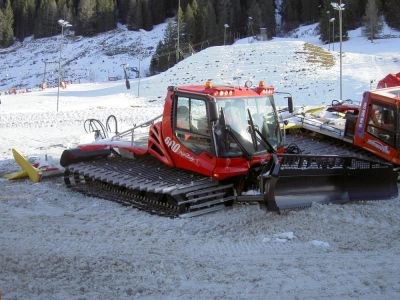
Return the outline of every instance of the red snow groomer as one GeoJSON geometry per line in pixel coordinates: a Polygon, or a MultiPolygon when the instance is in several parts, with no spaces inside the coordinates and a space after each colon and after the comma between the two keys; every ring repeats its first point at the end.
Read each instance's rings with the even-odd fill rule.
{"type": "Polygon", "coordinates": [[[301,127],[314,133],[335,138],[344,142],[342,148],[346,147],[346,143],[354,145],[359,149],[363,149],[397,166],[400,164],[400,86],[388,88],[380,89],[364,92],[363,98],[361,103],[357,105],[350,101],[341,101],[334,100],[331,106],[326,107],[318,112],[313,114],[305,114],[297,117],[300,121],[301,127]]]}
{"type": "Polygon", "coordinates": [[[400,86],[400,72],[396,74],[389,74],[384,78],[378,82],[377,89],[393,87],[398,86],[400,86]]]}
{"type": "MultiPolygon", "coordinates": [[[[169,87],[165,101],[163,115],[108,138],[105,127],[99,122],[98,138],[93,143],[81,145],[75,149],[64,150],[60,163],[65,167],[65,183],[74,190],[126,204],[160,215],[169,216],[193,216],[217,210],[236,202],[255,202],[272,211],[279,211],[283,209],[309,206],[312,202],[327,203],[342,203],[355,200],[388,199],[397,196],[396,174],[390,164],[370,159],[338,154],[333,151],[327,156],[316,151],[309,154],[302,154],[285,141],[294,142],[281,130],[274,99],[274,89],[261,83],[257,86],[214,86],[209,81],[205,85],[169,87]],[[145,127],[146,133],[140,133],[145,127]]],[[[292,98],[288,97],[289,110],[293,108],[292,98]]],[[[307,143],[312,145],[312,139],[307,143]]]]}

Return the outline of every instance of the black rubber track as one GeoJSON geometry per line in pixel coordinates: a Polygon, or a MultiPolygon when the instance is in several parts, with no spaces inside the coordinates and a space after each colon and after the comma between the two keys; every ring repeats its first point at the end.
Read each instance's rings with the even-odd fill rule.
{"type": "Polygon", "coordinates": [[[225,203],[233,201],[233,184],[222,185],[217,180],[176,168],[169,168],[151,156],[140,156],[133,160],[117,157],[113,157],[87,162],[83,162],[71,165],[66,168],[64,179],[66,184],[73,189],[82,193],[115,201],[126,205],[130,205],[155,214],[172,217],[177,216],[192,216],[223,208],[225,203]]]}

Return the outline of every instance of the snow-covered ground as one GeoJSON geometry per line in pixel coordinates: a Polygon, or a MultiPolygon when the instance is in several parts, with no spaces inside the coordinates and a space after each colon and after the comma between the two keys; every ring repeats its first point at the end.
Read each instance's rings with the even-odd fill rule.
{"type": "MultiPolygon", "coordinates": [[[[400,204],[399,199],[346,205],[315,205],[309,209],[288,211],[280,215],[264,212],[254,205],[241,206],[190,219],[167,219],[103,200],[84,196],[66,189],[61,178],[53,178],[34,185],[26,180],[11,182],[0,178],[0,293],[7,299],[177,299],[252,299],[335,298],[394,299],[400,297],[400,204]]],[[[140,80],[140,97],[137,97],[139,80],[131,80],[131,90],[126,90],[124,81],[97,83],[73,84],[60,92],[58,113],[56,88],[24,94],[0,96],[0,175],[19,169],[12,159],[11,148],[15,147],[26,155],[49,154],[57,158],[66,147],[77,145],[83,132],[83,120],[94,117],[104,121],[109,114],[117,115],[121,129],[146,120],[161,113],[167,86],[205,82],[208,78],[218,82],[244,83],[249,78],[256,84],[261,79],[280,90],[292,92],[298,105],[316,104],[338,98],[338,52],[311,53],[302,40],[277,39],[269,42],[248,44],[243,41],[232,46],[210,48],[190,57],[164,73],[140,80]]],[[[371,80],[378,80],[388,73],[400,72],[399,50],[400,38],[371,42],[355,37],[344,43],[344,98],[359,99],[363,91],[369,89],[371,80]]],[[[102,64],[99,59],[94,65],[100,69],[102,64]]]]}

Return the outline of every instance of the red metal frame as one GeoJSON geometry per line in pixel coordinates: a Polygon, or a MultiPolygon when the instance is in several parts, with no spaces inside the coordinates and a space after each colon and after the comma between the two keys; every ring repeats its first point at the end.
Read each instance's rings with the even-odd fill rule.
{"type": "Polygon", "coordinates": [[[398,113],[400,104],[400,98],[394,94],[390,93],[392,91],[397,89],[395,88],[386,88],[388,89],[383,89],[364,93],[359,115],[357,120],[354,138],[354,144],[367,150],[397,165],[400,165],[400,151],[380,140],[367,132],[367,127],[368,117],[370,114],[371,106],[371,102],[379,103],[386,106],[393,107],[398,113]]]}
{"type": "Polygon", "coordinates": [[[400,86],[400,72],[396,74],[389,74],[384,78],[378,82],[377,88],[387,88],[391,87],[400,86]]]}

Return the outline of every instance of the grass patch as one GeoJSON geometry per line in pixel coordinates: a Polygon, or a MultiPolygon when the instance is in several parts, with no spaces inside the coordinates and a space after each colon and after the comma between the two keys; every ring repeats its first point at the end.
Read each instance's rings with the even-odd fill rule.
{"type": "Polygon", "coordinates": [[[305,43],[304,46],[304,51],[307,56],[307,62],[315,64],[317,64],[328,69],[334,66],[335,65],[335,61],[333,55],[329,52],[318,46],[309,43],[305,43]]]}

